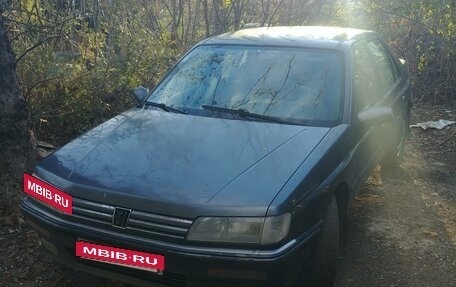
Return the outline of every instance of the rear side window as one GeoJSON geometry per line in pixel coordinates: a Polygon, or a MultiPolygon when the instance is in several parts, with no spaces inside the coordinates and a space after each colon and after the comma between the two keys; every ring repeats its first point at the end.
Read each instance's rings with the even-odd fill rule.
{"type": "Polygon", "coordinates": [[[399,73],[396,66],[392,64],[392,60],[390,55],[381,41],[375,39],[367,42],[367,47],[371,54],[375,65],[378,71],[381,88],[383,94],[387,92],[396,82],[398,78],[399,73]]]}

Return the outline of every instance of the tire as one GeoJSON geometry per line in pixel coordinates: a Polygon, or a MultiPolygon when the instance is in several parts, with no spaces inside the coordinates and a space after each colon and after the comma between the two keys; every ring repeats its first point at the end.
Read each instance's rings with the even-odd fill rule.
{"type": "Polygon", "coordinates": [[[318,242],[315,250],[307,285],[305,284],[301,286],[304,286],[333,287],[336,275],[339,252],[339,215],[337,203],[335,196],[332,194],[330,202],[324,214],[322,227],[318,242]]]}
{"type": "Polygon", "coordinates": [[[400,132],[398,140],[394,146],[383,158],[380,163],[383,168],[392,169],[396,168],[402,163],[405,150],[405,145],[408,133],[408,122],[409,122],[408,118],[402,120],[400,132]]]}

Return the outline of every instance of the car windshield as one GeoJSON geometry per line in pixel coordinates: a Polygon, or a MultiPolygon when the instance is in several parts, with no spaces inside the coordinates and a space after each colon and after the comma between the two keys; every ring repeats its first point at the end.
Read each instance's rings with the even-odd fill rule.
{"type": "Polygon", "coordinates": [[[241,109],[253,113],[282,119],[296,124],[333,125],[339,121],[341,113],[342,99],[342,62],[340,54],[335,51],[330,51],[313,49],[278,47],[239,46],[229,45],[219,46],[203,45],[195,48],[180,61],[148,98],[148,100],[184,110],[191,113],[210,116],[214,116],[214,111],[202,106],[213,106],[236,110],[241,109]]]}

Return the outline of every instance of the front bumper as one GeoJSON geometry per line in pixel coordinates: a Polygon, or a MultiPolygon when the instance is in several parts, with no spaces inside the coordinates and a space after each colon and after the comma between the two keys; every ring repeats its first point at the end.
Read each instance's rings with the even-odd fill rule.
{"type": "Polygon", "coordinates": [[[165,242],[123,234],[119,231],[106,230],[78,223],[76,220],[68,220],[28,198],[24,198],[21,204],[21,209],[27,222],[40,234],[44,246],[62,263],[74,269],[104,277],[115,279],[143,286],[217,286],[221,287],[248,286],[288,286],[296,280],[299,272],[305,270],[309,266],[313,240],[319,231],[317,227],[298,238],[294,239],[279,247],[271,250],[237,249],[191,246],[165,242]],[[80,238],[101,244],[142,251],[165,256],[165,270],[161,276],[151,272],[81,259],[75,256],[75,242],[80,238]]]}

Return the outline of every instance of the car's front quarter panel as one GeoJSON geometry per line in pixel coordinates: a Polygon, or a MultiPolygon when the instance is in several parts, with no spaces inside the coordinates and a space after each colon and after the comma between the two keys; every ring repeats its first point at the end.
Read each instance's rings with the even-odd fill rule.
{"type": "Polygon", "coordinates": [[[350,129],[348,125],[343,124],[332,128],[292,176],[271,204],[268,210],[268,215],[273,214],[279,214],[292,209],[292,228],[289,235],[291,237],[295,237],[320,224],[322,212],[326,208],[329,198],[329,193],[334,191],[338,184],[345,183],[351,187],[356,181],[356,174],[350,172],[352,161],[353,150],[356,146],[355,141],[350,135],[350,129]]]}

